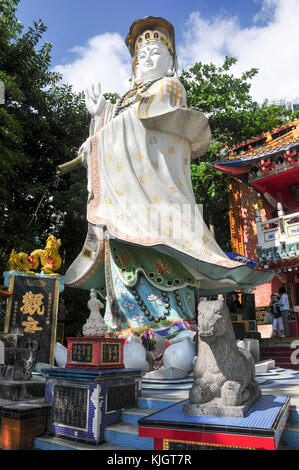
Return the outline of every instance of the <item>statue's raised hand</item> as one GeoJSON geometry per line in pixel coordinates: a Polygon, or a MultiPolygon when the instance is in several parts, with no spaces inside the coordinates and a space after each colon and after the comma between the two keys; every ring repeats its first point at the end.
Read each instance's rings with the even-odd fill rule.
{"type": "Polygon", "coordinates": [[[88,111],[92,117],[100,116],[103,110],[105,103],[105,99],[103,95],[101,93],[101,86],[99,82],[96,86],[96,88],[93,84],[90,90],[86,89],[85,94],[85,99],[86,107],[88,111]]]}

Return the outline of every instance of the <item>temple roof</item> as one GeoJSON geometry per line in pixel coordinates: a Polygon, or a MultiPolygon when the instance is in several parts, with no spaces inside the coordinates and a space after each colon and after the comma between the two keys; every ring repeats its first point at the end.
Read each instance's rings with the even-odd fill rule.
{"type": "Polygon", "coordinates": [[[249,184],[261,192],[267,191],[271,194],[271,185],[273,186],[274,178],[279,179],[280,184],[294,184],[298,182],[299,152],[299,119],[281,127],[273,130],[230,149],[226,147],[222,150],[219,156],[219,160],[210,165],[224,173],[228,174],[237,178],[247,184],[249,184]]]}
{"type": "Polygon", "coordinates": [[[267,157],[281,151],[285,151],[299,144],[299,119],[282,127],[277,128],[258,137],[256,137],[240,144],[230,149],[226,146],[220,154],[220,158],[216,163],[221,165],[222,164],[232,162],[239,163],[244,162],[249,163],[256,159],[259,159],[263,157],[267,157]]]}

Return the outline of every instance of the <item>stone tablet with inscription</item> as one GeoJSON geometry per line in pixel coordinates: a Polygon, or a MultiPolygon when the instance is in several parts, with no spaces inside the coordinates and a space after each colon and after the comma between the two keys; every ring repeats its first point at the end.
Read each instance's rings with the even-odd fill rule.
{"type": "Polygon", "coordinates": [[[33,335],[39,341],[38,362],[54,365],[54,352],[56,333],[57,314],[59,295],[59,278],[48,276],[11,275],[9,289],[14,293],[8,302],[4,331],[6,333],[11,333],[17,328],[23,329],[24,335],[33,335]]]}

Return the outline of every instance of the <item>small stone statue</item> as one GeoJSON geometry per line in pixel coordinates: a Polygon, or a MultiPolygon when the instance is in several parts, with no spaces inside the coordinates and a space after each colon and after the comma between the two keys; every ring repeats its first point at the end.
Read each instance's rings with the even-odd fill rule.
{"type": "Polygon", "coordinates": [[[99,337],[102,336],[106,336],[108,329],[105,324],[100,312],[100,309],[104,307],[101,301],[97,298],[97,294],[95,289],[90,289],[90,299],[87,304],[88,308],[90,311],[90,315],[87,321],[83,327],[83,336],[95,336],[99,337]]]}
{"type": "Polygon", "coordinates": [[[242,348],[238,348],[233,329],[228,309],[223,300],[209,301],[200,301],[198,308],[198,351],[197,358],[194,368],[194,382],[189,395],[189,403],[184,406],[184,413],[191,415],[202,415],[243,417],[260,397],[261,393],[259,385],[255,380],[255,366],[253,358],[249,352],[242,348]]]}

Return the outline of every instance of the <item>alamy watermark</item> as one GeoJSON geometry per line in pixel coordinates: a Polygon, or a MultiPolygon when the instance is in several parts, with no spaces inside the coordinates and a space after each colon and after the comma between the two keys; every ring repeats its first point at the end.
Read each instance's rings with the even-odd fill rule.
{"type": "Polygon", "coordinates": [[[0,104],[4,104],[5,102],[5,86],[3,81],[1,79],[0,82],[0,104]]]}

